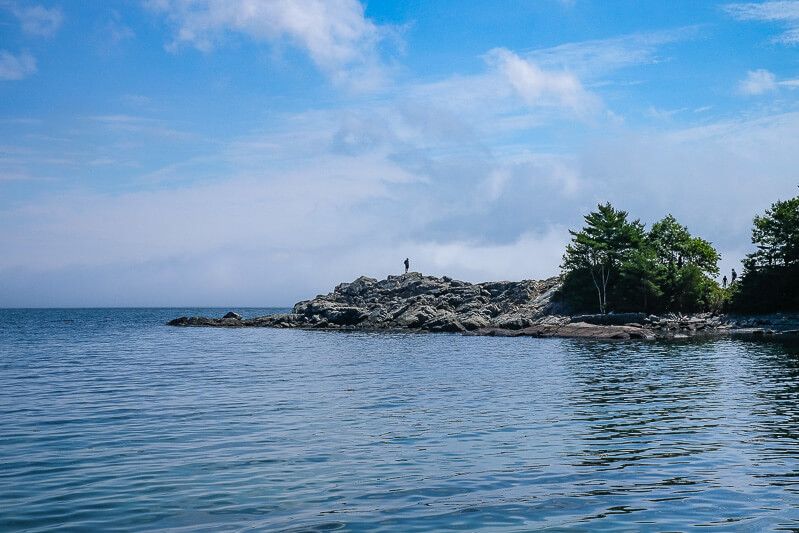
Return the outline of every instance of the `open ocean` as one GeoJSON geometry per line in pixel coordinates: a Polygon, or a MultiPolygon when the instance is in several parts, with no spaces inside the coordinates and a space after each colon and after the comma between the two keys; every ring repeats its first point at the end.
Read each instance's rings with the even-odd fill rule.
{"type": "MultiPolygon", "coordinates": [[[[95,309],[87,310],[0,310],[0,531],[146,531],[289,530],[293,531],[548,530],[740,530],[799,529],[799,347],[730,340],[661,343],[297,331],[293,330],[171,328],[163,323],[186,313],[222,315],[227,309],[95,309]]],[[[233,309],[249,317],[271,310],[233,309]]]]}

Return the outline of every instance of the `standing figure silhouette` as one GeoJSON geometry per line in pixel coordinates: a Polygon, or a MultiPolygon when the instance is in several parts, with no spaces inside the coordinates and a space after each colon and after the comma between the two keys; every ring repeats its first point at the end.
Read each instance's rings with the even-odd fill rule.
{"type": "Polygon", "coordinates": [[[407,257],[404,261],[405,273],[407,274],[409,270],[410,263],[408,258],[407,257]]]}

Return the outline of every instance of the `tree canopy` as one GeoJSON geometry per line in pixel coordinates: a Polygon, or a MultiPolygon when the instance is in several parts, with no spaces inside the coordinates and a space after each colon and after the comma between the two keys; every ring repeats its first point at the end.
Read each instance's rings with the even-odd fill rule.
{"type": "Polygon", "coordinates": [[[694,236],[671,215],[655,223],[648,232],[639,220],[628,221],[628,213],[615,208],[607,202],[584,217],[585,225],[580,231],[570,231],[572,238],[564,256],[562,267],[565,275],[563,292],[565,300],[576,310],[597,310],[601,313],[612,311],[698,311],[718,307],[721,302],[721,290],[713,279],[718,273],[719,254],[708,241],[694,236]]]}
{"type": "Polygon", "coordinates": [[[625,211],[616,210],[610,203],[598,206],[597,211],[590,213],[584,217],[586,225],[581,231],[570,231],[572,242],[567,248],[564,258],[563,268],[571,272],[588,274],[597,293],[598,308],[604,314],[607,310],[609,283],[617,276],[622,264],[627,262],[631,253],[638,248],[644,236],[643,227],[639,221],[629,222],[625,211]]]}
{"type": "Polygon", "coordinates": [[[754,227],[752,233],[752,242],[758,247],[757,251],[747,256],[746,266],[751,269],[778,266],[790,266],[799,263],[799,196],[789,200],[776,202],[763,215],[754,217],[754,227]]]}
{"type": "Polygon", "coordinates": [[[757,248],[744,259],[744,271],[740,282],[734,287],[733,308],[740,311],[750,311],[763,312],[789,310],[794,311],[799,310],[799,196],[785,201],[777,201],[762,215],[755,216],[752,234],[752,242],[757,248]]]}

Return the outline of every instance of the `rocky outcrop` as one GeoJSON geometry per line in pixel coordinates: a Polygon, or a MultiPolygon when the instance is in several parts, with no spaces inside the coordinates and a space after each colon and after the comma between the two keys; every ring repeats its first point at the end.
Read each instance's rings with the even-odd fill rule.
{"type": "Polygon", "coordinates": [[[458,332],[473,335],[559,337],[608,339],[634,339],[681,338],[714,335],[734,335],[758,338],[799,338],[799,317],[776,315],[766,317],[728,317],[710,314],[686,315],[671,314],[660,316],[631,313],[568,316],[565,309],[554,297],[561,286],[559,279],[490,282],[473,284],[444,277],[440,278],[413,273],[378,280],[363,276],[352,282],[338,285],[331,293],[297,303],[289,313],[247,318],[231,312],[221,318],[181,317],[168,322],[174,326],[305,328],[336,330],[402,330],[424,332],[458,332]]]}
{"type": "Polygon", "coordinates": [[[322,329],[407,330],[438,332],[465,332],[489,327],[518,330],[534,325],[538,319],[559,312],[559,306],[551,298],[560,285],[558,277],[542,281],[527,280],[516,282],[492,282],[473,284],[445,277],[439,278],[413,272],[380,280],[363,276],[350,283],[339,284],[331,293],[297,303],[290,313],[243,319],[230,313],[221,319],[198,317],[181,317],[168,323],[177,326],[219,326],[236,327],[251,326],[274,327],[294,327],[322,329]]]}
{"type": "Polygon", "coordinates": [[[655,333],[638,325],[600,325],[583,322],[572,322],[569,317],[558,317],[557,320],[546,321],[520,330],[510,330],[499,328],[484,328],[467,334],[475,335],[498,336],[524,336],[547,337],[580,338],[625,340],[632,339],[641,339],[652,340],[658,337],[655,333]]]}

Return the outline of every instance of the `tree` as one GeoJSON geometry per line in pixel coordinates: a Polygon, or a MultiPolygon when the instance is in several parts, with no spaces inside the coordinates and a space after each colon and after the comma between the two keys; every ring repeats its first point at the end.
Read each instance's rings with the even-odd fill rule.
{"type": "Polygon", "coordinates": [[[647,236],[647,241],[654,250],[657,258],[654,276],[658,279],[662,300],[659,308],[664,309],[686,311],[694,311],[709,307],[715,299],[712,295],[717,284],[711,278],[718,275],[718,263],[720,256],[711,243],[701,238],[692,236],[687,227],[681,224],[670,214],[654,224],[647,236]]]}
{"type": "Polygon", "coordinates": [[[673,216],[670,214],[653,225],[648,235],[648,240],[651,244],[657,256],[659,263],[665,266],[670,270],[674,271],[682,265],[683,258],[687,244],[690,240],[691,236],[686,227],[679,224],[673,216]]]}
{"type": "Polygon", "coordinates": [[[752,241],[759,250],[747,256],[746,265],[749,268],[790,266],[799,263],[799,196],[786,201],[778,201],[765,211],[765,215],[754,217],[754,227],[752,233],[752,241]]]}
{"type": "Polygon", "coordinates": [[[619,289],[621,303],[625,303],[630,309],[639,310],[649,310],[656,307],[663,294],[661,286],[657,256],[654,249],[645,239],[639,248],[631,252],[621,267],[619,289]]]}
{"type": "Polygon", "coordinates": [[[709,242],[698,237],[693,237],[685,226],[679,224],[674,216],[670,214],[653,225],[647,237],[653,247],[661,265],[674,273],[687,265],[693,265],[707,275],[714,276],[718,274],[718,262],[721,257],[709,242]]]}
{"type": "Polygon", "coordinates": [[[719,308],[723,295],[713,277],[718,274],[719,255],[710,242],[694,236],[671,215],[655,223],[649,232],[644,232],[644,227],[638,220],[628,221],[628,212],[617,210],[609,204],[598,205],[597,210],[585,216],[585,226],[579,231],[571,231],[572,239],[566,250],[562,267],[565,272],[562,297],[575,310],[594,309],[597,301],[600,313],[611,311],[694,311],[719,308]]]}
{"type": "Polygon", "coordinates": [[[739,311],[755,312],[790,311],[799,310],[799,230],[799,196],[785,201],[777,201],[761,215],[755,217],[752,232],[752,242],[758,248],[744,259],[744,271],[740,281],[733,288],[733,308],[739,311]]]}
{"type": "Polygon", "coordinates": [[[572,241],[568,246],[563,259],[563,269],[576,273],[588,273],[596,291],[600,314],[608,311],[608,293],[611,279],[619,274],[621,266],[640,245],[644,237],[643,225],[637,220],[632,222],[627,221],[628,213],[614,208],[610,203],[606,203],[584,217],[585,225],[579,232],[571,231],[572,241]]]}

